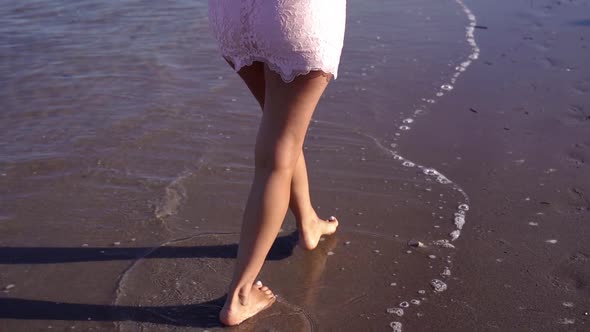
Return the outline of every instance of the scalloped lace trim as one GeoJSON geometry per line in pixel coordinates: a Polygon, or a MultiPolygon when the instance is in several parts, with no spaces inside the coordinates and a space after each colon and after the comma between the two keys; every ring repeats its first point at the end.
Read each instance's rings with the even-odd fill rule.
{"type": "Polygon", "coordinates": [[[285,68],[264,57],[260,56],[234,57],[227,55],[222,56],[234,64],[234,69],[237,74],[242,68],[252,65],[255,62],[261,62],[265,64],[274,72],[280,75],[282,80],[287,83],[291,82],[298,76],[306,75],[313,71],[320,71],[324,73],[333,75],[333,79],[337,79],[338,68],[323,66],[305,66],[305,68],[285,68]]]}
{"type": "Polygon", "coordinates": [[[346,17],[346,0],[274,0],[270,2],[263,0],[209,0],[209,23],[211,32],[217,41],[222,55],[233,63],[236,71],[257,61],[267,64],[270,69],[279,74],[284,82],[291,82],[298,76],[317,70],[330,74],[336,78],[343,45],[346,17]]]}

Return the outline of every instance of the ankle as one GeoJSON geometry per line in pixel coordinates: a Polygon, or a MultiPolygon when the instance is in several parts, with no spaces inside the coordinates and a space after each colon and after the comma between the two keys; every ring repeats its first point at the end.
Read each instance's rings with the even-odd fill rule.
{"type": "Polygon", "coordinates": [[[244,285],[239,285],[234,288],[228,292],[228,299],[231,306],[234,306],[238,304],[241,305],[246,305],[248,301],[250,295],[251,289],[251,284],[250,286],[244,285]]]}
{"type": "Polygon", "coordinates": [[[306,208],[302,209],[302,208],[297,209],[297,213],[294,213],[296,220],[301,223],[302,222],[308,222],[314,218],[316,217],[316,213],[312,206],[311,205],[306,208]]]}

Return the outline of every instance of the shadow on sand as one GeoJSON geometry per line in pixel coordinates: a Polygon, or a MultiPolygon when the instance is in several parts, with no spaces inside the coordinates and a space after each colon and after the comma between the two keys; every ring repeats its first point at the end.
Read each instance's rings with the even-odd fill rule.
{"type": "MultiPolygon", "coordinates": [[[[225,300],[225,296],[206,302],[188,305],[151,307],[147,306],[138,307],[130,306],[66,303],[5,297],[0,299],[0,319],[41,320],[96,321],[131,321],[180,326],[208,328],[221,326],[218,320],[218,313],[225,300]]],[[[238,244],[192,247],[173,247],[165,246],[154,248],[33,248],[4,247],[0,249],[0,264],[40,264],[116,260],[147,258],[223,258],[232,259],[236,257],[238,244]]],[[[281,260],[291,256],[298,239],[297,231],[290,234],[276,239],[266,260],[281,260]]]]}
{"type": "Polygon", "coordinates": [[[47,301],[12,298],[0,298],[0,319],[39,320],[94,321],[132,321],[179,326],[209,328],[222,327],[217,318],[220,310],[225,300],[225,296],[217,299],[202,303],[190,305],[155,307],[141,307],[85,304],[63,303],[47,301]]]}
{"type": "MultiPolygon", "coordinates": [[[[148,253],[150,258],[233,258],[237,256],[238,244],[230,245],[217,245],[194,247],[176,247],[172,246],[123,248],[117,247],[97,247],[93,248],[85,247],[80,248],[62,247],[0,247],[0,264],[42,264],[65,263],[100,261],[131,260],[147,257],[148,253]]],[[[277,237],[268,255],[266,260],[280,260],[290,256],[297,242],[297,231],[285,236],[277,237]]]]}

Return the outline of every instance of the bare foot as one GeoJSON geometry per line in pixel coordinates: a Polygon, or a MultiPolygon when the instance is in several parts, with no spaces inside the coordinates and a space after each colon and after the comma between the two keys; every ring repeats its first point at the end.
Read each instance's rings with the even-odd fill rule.
{"type": "Polygon", "coordinates": [[[219,319],[224,325],[231,326],[239,325],[239,324],[271,306],[276,300],[276,295],[267,287],[262,285],[261,281],[257,281],[252,287],[250,292],[247,296],[247,298],[237,297],[235,301],[227,300],[219,315],[219,319]]]}
{"type": "Polygon", "coordinates": [[[312,250],[316,248],[322,235],[330,235],[334,233],[338,226],[338,220],[332,216],[327,220],[320,219],[315,212],[310,216],[312,217],[302,219],[299,223],[299,245],[306,250],[312,250]]]}

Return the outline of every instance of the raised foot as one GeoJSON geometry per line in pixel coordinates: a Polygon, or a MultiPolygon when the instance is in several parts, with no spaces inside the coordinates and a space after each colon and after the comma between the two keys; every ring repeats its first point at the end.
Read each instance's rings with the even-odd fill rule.
{"type": "Polygon", "coordinates": [[[338,226],[338,221],[333,215],[327,220],[321,220],[318,216],[314,214],[314,216],[305,220],[301,220],[299,224],[299,245],[304,249],[308,250],[312,250],[316,248],[320,240],[323,235],[329,235],[334,234],[338,226]]]}
{"type": "Polygon", "coordinates": [[[226,302],[219,315],[219,318],[222,323],[227,326],[234,326],[239,324],[271,306],[276,300],[276,296],[269,288],[265,286],[258,280],[252,287],[247,299],[236,300],[234,304],[228,299],[226,302]]]}

